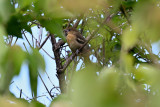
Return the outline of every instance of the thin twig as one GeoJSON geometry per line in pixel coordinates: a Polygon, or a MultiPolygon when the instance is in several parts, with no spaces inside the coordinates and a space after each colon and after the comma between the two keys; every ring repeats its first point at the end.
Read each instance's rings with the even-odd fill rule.
{"type": "Polygon", "coordinates": [[[77,28],[78,25],[80,21],[80,19],[77,19],[76,23],[74,24],[73,28],[77,28]]]}
{"type": "Polygon", "coordinates": [[[68,58],[67,59],[63,66],[63,68],[59,71],[62,73],[63,73],[72,61],[77,54],[78,56],[78,54],[83,48],[83,47],[87,45],[88,43],[95,35],[99,30],[102,26],[103,28],[104,23],[106,23],[110,22],[110,21],[112,17],[112,15],[108,15],[106,19],[105,19],[103,23],[100,24],[100,28],[99,26],[90,36],[88,36],[86,41],[80,49],[79,49],[68,58]]]}
{"type": "Polygon", "coordinates": [[[42,49],[51,59],[55,60],[55,58],[54,58],[46,51],[42,48],[42,49]]]}
{"type": "Polygon", "coordinates": [[[15,82],[13,81],[10,83],[10,85],[15,82]]]}
{"type": "Polygon", "coordinates": [[[40,46],[39,49],[40,50],[44,45],[48,39],[49,37],[49,35],[48,35],[40,46]]]}
{"type": "Polygon", "coordinates": [[[39,45],[40,45],[42,38],[43,29],[40,25],[40,29],[39,27],[40,30],[39,39],[39,45]]]}
{"type": "Polygon", "coordinates": [[[33,37],[34,37],[32,33],[31,36],[32,34],[32,38],[33,48],[34,46],[34,42],[33,37]]]}
{"type": "Polygon", "coordinates": [[[25,38],[30,46],[31,47],[32,47],[27,37],[26,36],[24,31],[22,31],[24,35],[25,38]]]}
{"type": "Polygon", "coordinates": [[[14,46],[17,42],[18,38],[17,36],[14,44],[14,46]]]}
{"type": "Polygon", "coordinates": [[[84,26],[86,21],[85,18],[84,18],[82,22],[81,27],[80,33],[83,34],[84,26]]]}
{"type": "Polygon", "coordinates": [[[53,88],[56,88],[58,92],[59,91],[60,92],[60,90],[59,90],[58,89],[53,83],[50,78],[47,72],[45,71],[46,74],[49,80],[53,86],[53,88]]]}
{"type": "Polygon", "coordinates": [[[40,78],[47,91],[51,98],[52,100],[53,98],[51,97],[53,97],[49,91],[47,87],[42,78],[39,72],[38,71],[38,75],[40,78]]]}
{"type": "Polygon", "coordinates": [[[72,18],[68,23],[68,24],[66,28],[69,28],[70,27],[70,23],[74,22],[73,21],[72,18]]]}
{"type": "MultiPolygon", "coordinates": [[[[51,55],[42,48],[43,46],[42,45],[40,46],[43,51],[52,59],[55,60],[51,55]]],[[[32,35],[32,38],[36,40],[34,41],[38,42],[36,38],[32,35]]],[[[44,46],[45,43],[47,40],[42,43],[44,46]],[[44,43],[44,44],[43,44],[43,43],[44,43]]],[[[46,39],[50,36],[48,35],[46,39]]],[[[32,41],[33,41],[33,40],[32,39],[32,41]]],[[[37,44],[38,43],[36,43],[36,44],[37,44]]]]}
{"type": "Polygon", "coordinates": [[[23,43],[23,44],[27,52],[28,52],[28,51],[24,42],[23,43]]]}
{"type": "Polygon", "coordinates": [[[20,91],[20,98],[22,98],[22,88],[20,91]]]}
{"type": "Polygon", "coordinates": [[[11,45],[13,40],[13,36],[11,34],[10,39],[10,47],[11,45]]]}
{"type": "Polygon", "coordinates": [[[67,59],[64,65],[62,66],[64,67],[60,70],[62,74],[63,71],[64,72],[69,65],[75,57],[75,56],[79,54],[79,53],[83,48],[83,47],[87,45],[88,43],[93,37],[95,35],[99,29],[99,27],[97,30],[93,32],[93,34],[88,37],[86,38],[88,38],[81,48],[80,49],[76,49],[78,50],[74,53],[68,58],[67,59]]]}
{"type": "Polygon", "coordinates": [[[46,97],[46,95],[40,95],[42,96],[37,96],[36,99],[42,97],[46,97]]]}
{"type": "Polygon", "coordinates": [[[125,8],[122,4],[120,7],[120,9],[122,12],[124,16],[127,20],[127,21],[131,26],[131,22],[125,8]]]}
{"type": "MultiPolygon", "coordinates": [[[[27,99],[31,100],[31,98],[29,98],[26,94],[22,92],[22,93],[26,98],[27,99]]],[[[17,89],[20,91],[21,89],[14,83],[17,89]]]]}

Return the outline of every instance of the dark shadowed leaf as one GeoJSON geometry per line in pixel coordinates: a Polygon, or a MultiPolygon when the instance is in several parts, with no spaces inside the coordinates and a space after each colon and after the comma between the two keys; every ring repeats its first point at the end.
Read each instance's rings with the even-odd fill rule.
{"type": "Polygon", "coordinates": [[[27,15],[23,15],[19,14],[16,16],[12,16],[8,22],[6,26],[6,28],[8,35],[12,35],[17,37],[22,38],[22,33],[20,32],[24,29],[31,33],[32,33],[30,28],[28,24],[27,26],[27,24],[31,19],[32,18],[27,15]]]}
{"type": "Polygon", "coordinates": [[[64,39],[62,27],[62,20],[60,19],[51,19],[47,18],[49,19],[44,19],[40,20],[40,22],[42,25],[42,26],[46,27],[46,28],[51,34],[55,34],[59,37],[63,39],[64,39]]]}
{"type": "Polygon", "coordinates": [[[21,29],[20,23],[17,18],[18,17],[12,16],[8,22],[6,28],[8,35],[12,35],[16,36],[20,38],[22,38],[21,29]]]}

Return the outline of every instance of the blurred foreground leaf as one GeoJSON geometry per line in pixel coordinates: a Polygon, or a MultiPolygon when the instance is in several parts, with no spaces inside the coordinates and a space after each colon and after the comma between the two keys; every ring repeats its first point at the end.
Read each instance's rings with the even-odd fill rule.
{"type": "Polygon", "coordinates": [[[0,101],[1,107],[28,107],[26,102],[23,101],[16,98],[10,97],[12,96],[6,96],[8,97],[4,96],[6,97],[2,96],[4,97],[0,97],[0,101]]]}
{"type": "Polygon", "coordinates": [[[13,6],[13,4],[12,6],[9,0],[0,0],[0,23],[1,23],[5,24],[10,18],[10,17],[13,13],[15,10],[13,6]]]}
{"type": "Polygon", "coordinates": [[[45,63],[43,58],[40,53],[39,53],[37,49],[33,49],[31,53],[29,54],[28,55],[28,64],[29,68],[30,82],[31,88],[33,93],[36,98],[37,96],[37,88],[38,74],[39,69],[40,70],[44,71],[45,69],[45,63]]]}
{"type": "Polygon", "coordinates": [[[0,85],[0,90],[2,93],[7,92],[8,92],[8,88],[12,78],[13,78],[14,75],[18,75],[20,71],[22,64],[26,57],[26,53],[18,46],[13,46],[9,48],[8,49],[3,57],[0,62],[0,63],[2,67],[1,76],[0,80],[1,78],[0,85]]]}
{"type": "Polygon", "coordinates": [[[148,65],[140,65],[136,71],[135,74],[135,79],[138,81],[143,83],[144,84],[152,85],[156,85],[156,84],[158,80],[158,78],[160,74],[159,75],[159,70],[156,68],[152,66],[148,65]]]}
{"type": "Polygon", "coordinates": [[[41,22],[42,26],[45,26],[48,31],[52,34],[55,34],[59,37],[63,39],[65,39],[63,35],[62,24],[62,20],[60,19],[56,19],[46,20],[42,19],[41,21],[40,19],[40,24],[41,22]]]}

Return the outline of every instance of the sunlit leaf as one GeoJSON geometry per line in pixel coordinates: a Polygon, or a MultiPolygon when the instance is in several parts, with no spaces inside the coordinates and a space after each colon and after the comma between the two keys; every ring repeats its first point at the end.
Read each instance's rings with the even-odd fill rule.
{"type": "Polygon", "coordinates": [[[58,107],[56,106],[61,107],[71,107],[71,104],[72,106],[70,99],[69,101],[69,97],[65,94],[62,94],[60,95],[53,100],[51,104],[51,107],[58,107]]]}
{"type": "Polygon", "coordinates": [[[105,1],[101,0],[92,0],[92,2],[89,0],[62,0],[62,2],[61,2],[63,7],[68,10],[77,14],[78,13],[83,13],[89,9],[90,8],[95,8],[100,6],[97,6],[103,3],[105,3],[105,1]]]}
{"type": "Polygon", "coordinates": [[[4,97],[0,97],[0,102],[2,107],[27,107],[27,103],[25,102],[26,103],[22,102],[23,101],[10,96],[2,96],[4,97]]]}
{"type": "Polygon", "coordinates": [[[155,84],[158,78],[157,77],[159,74],[159,70],[149,65],[140,65],[138,69],[136,70],[135,74],[135,78],[137,81],[151,85],[151,84],[155,84]]]}
{"type": "Polygon", "coordinates": [[[1,49],[0,54],[0,59],[5,52],[6,50],[4,39],[3,36],[7,34],[6,33],[4,26],[0,25],[0,51],[1,49]]]}
{"type": "Polygon", "coordinates": [[[68,18],[73,17],[73,14],[72,13],[68,11],[64,8],[62,7],[64,6],[60,5],[60,2],[56,0],[46,0],[45,4],[46,3],[45,7],[44,5],[45,14],[46,12],[45,16],[48,16],[54,18],[68,18]]]}
{"type": "Polygon", "coordinates": [[[94,75],[94,72],[90,72],[88,68],[88,71],[83,70],[83,71],[77,73],[72,80],[73,80],[72,82],[72,86],[70,92],[71,90],[70,94],[71,92],[71,98],[73,102],[73,106],[80,107],[81,107],[84,106],[82,107],[89,106],[96,107],[97,103],[98,94],[95,94],[95,90],[96,91],[98,87],[95,85],[97,85],[95,77],[97,75],[94,75]],[[90,97],[93,95],[95,95],[94,97],[90,97]],[[91,102],[93,103],[90,103],[91,102]]]}
{"type": "Polygon", "coordinates": [[[22,49],[18,46],[14,46],[10,48],[9,48],[2,60],[1,60],[4,67],[7,67],[4,69],[8,69],[10,73],[10,69],[12,71],[14,75],[17,74],[15,75],[19,74],[21,66],[26,57],[26,56],[22,49]]]}
{"type": "MultiPolygon", "coordinates": [[[[105,68],[101,71],[98,84],[99,88],[101,91],[99,92],[100,96],[100,105],[105,106],[118,106],[123,104],[120,104],[119,99],[123,99],[118,95],[118,92],[116,91],[119,87],[120,83],[119,85],[120,81],[121,83],[120,76],[117,69],[113,67],[111,68],[107,68],[107,67],[105,68]]],[[[122,100],[121,103],[123,103],[122,100]]]]}
{"type": "Polygon", "coordinates": [[[110,11],[114,13],[115,11],[119,10],[120,4],[121,4],[121,0],[107,0],[108,5],[114,8],[110,11]]]}
{"type": "Polygon", "coordinates": [[[138,33],[144,41],[148,43],[150,42],[154,42],[160,40],[159,37],[160,32],[159,30],[160,20],[160,16],[159,14],[160,10],[158,6],[156,6],[157,4],[153,1],[154,2],[148,1],[149,2],[141,1],[139,4],[139,5],[136,6],[135,11],[137,11],[133,14],[132,19],[134,22],[136,30],[136,33],[138,33]],[[143,7],[141,10],[141,6],[140,4],[143,3],[143,7]]]}
{"type": "Polygon", "coordinates": [[[28,9],[25,7],[31,6],[31,3],[36,0],[16,0],[18,3],[19,7],[23,9],[25,8],[28,9]]]}
{"type": "Polygon", "coordinates": [[[110,94],[110,91],[114,91],[118,85],[118,81],[119,77],[118,78],[119,74],[115,71],[118,71],[114,68],[108,68],[110,69],[106,68],[103,68],[103,70],[101,72],[99,80],[101,85],[102,89],[106,90],[107,89],[110,94]]]}
{"type": "Polygon", "coordinates": [[[133,25],[133,27],[126,29],[122,38],[122,42],[124,47],[124,50],[127,50],[131,48],[135,45],[136,45],[136,44],[138,41],[138,35],[139,37],[138,33],[139,34],[136,27],[133,25]]]}
{"type": "Polygon", "coordinates": [[[15,10],[13,6],[11,4],[9,0],[0,0],[0,23],[5,23],[9,20],[11,15],[12,15],[15,10]]]}
{"type": "Polygon", "coordinates": [[[3,94],[3,91],[7,91],[11,80],[13,77],[14,76],[19,74],[22,64],[26,57],[26,55],[24,51],[18,46],[13,46],[9,48],[8,49],[3,57],[2,59],[1,57],[0,65],[1,63],[3,72],[1,72],[1,76],[0,87],[1,85],[0,89],[2,92],[3,94]]]}
{"type": "Polygon", "coordinates": [[[32,101],[31,101],[30,105],[34,107],[47,107],[45,105],[35,100],[34,100],[32,101]]]}

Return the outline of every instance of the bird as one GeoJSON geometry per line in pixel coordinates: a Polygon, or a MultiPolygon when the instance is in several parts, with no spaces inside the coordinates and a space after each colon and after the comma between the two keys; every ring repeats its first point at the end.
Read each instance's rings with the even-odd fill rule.
{"type": "MultiPolygon", "coordinates": [[[[64,30],[64,31],[67,43],[68,43],[69,47],[73,53],[77,51],[77,49],[79,49],[83,46],[86,41],[86,40],[76,28],[70,27],[65,29],[64,30]]],[[[86,44],[79,53],[79,57],[80,56],[84,57],[84,61],[86,62],[90,62],[89,58],[90,54],[90,48],[88,44],[86,44]]]]}

